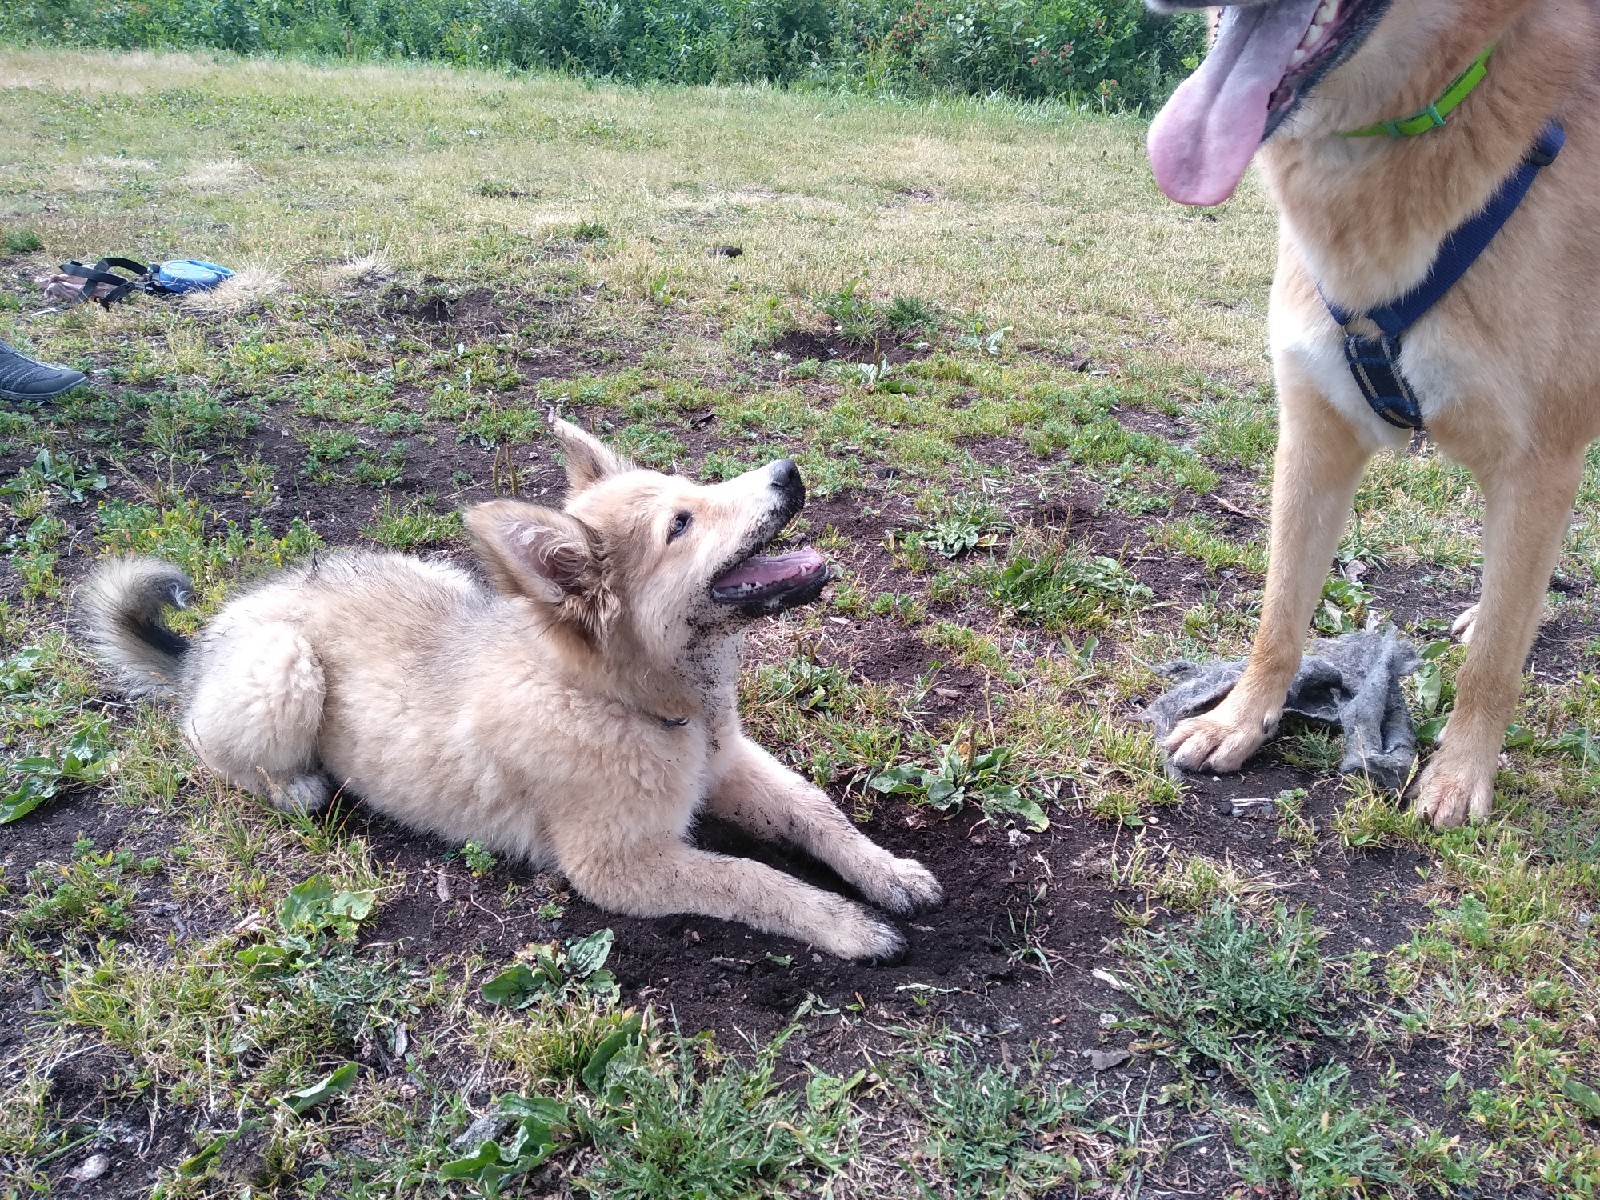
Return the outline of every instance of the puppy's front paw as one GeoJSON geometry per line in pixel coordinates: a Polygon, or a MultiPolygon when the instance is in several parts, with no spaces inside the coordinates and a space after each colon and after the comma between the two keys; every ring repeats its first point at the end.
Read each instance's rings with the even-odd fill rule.
{"type": "Polygon", "coordinates": [[[1490,815],[1493,806],[1495,769],[1491,767],[1486,771],[1453,770],[1441,760],[1430,765],[1416,785],[1413,803],[1416,812],[1438,829],[1456,828],[1468,820],[1481,821],[1490,815]]]}
{"type": "Polygon", "coordinates": [[[908,916],[940,906],[944,899],[943,889],[935,877],[915,859],[889,858],[884,867],[871,878],[864,882],[863,891],[873,903],[899,916],[908,916]]]}
{"type": "Polygon", "coordinates": [[[905,939],[901,932],[893,926],[874,917],[865,908],[845,902],[843,910],[827,931],[819,931],[812,939],[814,944],[839,958],[876,963],[889,963],[903,959],[906,949],[905,939]]]}

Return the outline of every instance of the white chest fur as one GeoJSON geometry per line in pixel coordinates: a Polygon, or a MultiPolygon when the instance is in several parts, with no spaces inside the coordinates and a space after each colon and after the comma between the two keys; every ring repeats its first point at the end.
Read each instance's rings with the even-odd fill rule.
{"type": "MultiPolygon", "coordinates": [[[[1506,447],[1529,444],[1533,434],[1525,395],[1531,385],[1504,356],[1493,355],[1450,319],[1447,309],[1432,312],[1404,335],[1400,367],[1420,409],[1425,427],[1437,438],[1442,416],[1462,417],[1484,437],[1506,447]]],[[[1354,379],[1344,349],[1344,334],[1320,304],[1314,310],[1292,303],[1274,303],[1269,320],[1271,342],[1281,390],[1288,372],[1310,384],[1326,398],[1371,450],[1403,448],[1411,436],[1410,431],[1389,425],[1372,409],[1354,379]]],[[[1452,440],[1446,436],[1439,444],[1452,454],[1452,440]]]]}
{"type": "MultiPolygon", "coordinates": [[[[1344,351],[1344,334],[1326,313],[1308,313],[1295,306],[1274,304],[1269,319],[1270,339],[1280,390],[1290,374],[1305,381],[1321,394],[1371,449],[1404,447],[1410,433],[1390,425],[1374,412],[1356,383],[1344,351]]],[[[1432,377],[1426,393],[1411,372],[1413,360],[1421,361],[1413,346],[1406,345],[1401,363],[1423,410],[1425,422],[1440,392],[1438,379],[1432,377]]]]}
{"type": "MultiPolygon", "coordinates": [[[[1280,261],[1280,276],[1274,289],[1269,320],[1270,339],[1281,388],[1292,378],[1319,391],[1371,450],[1404,447],[1412,433],[1388,424],[1371,407],[1352,374],[1345,352],[1345,336],[1307,278],[1321,280],[1335,298],[1358,296],[1398,298],[1423,280],[1438,253],[1438,243],[1426,237],[1406,247],[1403,253],[1358,264],[1325,261],[1317,242],[1299,237],[1289,214],[1282,214],[1282,252],[1299,261],[1280,261]]],[[[1505,446],[1527,445],[1532,433],[1523,401],[1533,385],[1527,365],[1500,347],[1484,345],[1457,290],[1452,290],[1402,335],[1400,369],[1419,406],[1424,425],[1448,453],[1466,424],[1487,440],[1505,446]]],[[[1375,336],[1377,328],[1363,321],[1362,328],[1375,336]]]]}

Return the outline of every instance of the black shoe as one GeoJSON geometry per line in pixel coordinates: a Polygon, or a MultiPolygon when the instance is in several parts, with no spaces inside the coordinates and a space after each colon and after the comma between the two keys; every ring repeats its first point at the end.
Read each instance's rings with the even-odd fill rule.
{"type": "Polygon", "coordinates": [[[46,401],[69,391],[85,382],[87,378],[81,371],[44,363],[28,358],[4,343],[0,343],[0,398],[19,401],[46,401]]]}

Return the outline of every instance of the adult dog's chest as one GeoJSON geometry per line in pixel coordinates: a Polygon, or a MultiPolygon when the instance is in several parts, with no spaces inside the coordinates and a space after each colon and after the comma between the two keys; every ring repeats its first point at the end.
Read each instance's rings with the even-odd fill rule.
{"type": "MultiPolygon", "coordinates": [[[[1517,355],[1484,336],[1482,324],[1472,319],[1472,306],[1452,303],[1448,298],[1404,335],[1399,363],[1405,383],[1417,401],[1425,427],[1432,431],[1469,423],[1478,429],[1520,441],[1522,433],[1517,396],[1530,382],[1518,369],[1517,355]]],[[[1404,447],[1414,431],[1389,424],[1375,410],[1356,381],[1346,349],[1347,331],[1335,323],[1302,262],[1281,262],[1269,316],[1269,329],[1281,400],[1292,404],[1307,384],[1334,408],[1361,440],[1374,449],[1404,447]]],[[[1376,326],[1363,330],[1375,335],[1376,326]]]]}

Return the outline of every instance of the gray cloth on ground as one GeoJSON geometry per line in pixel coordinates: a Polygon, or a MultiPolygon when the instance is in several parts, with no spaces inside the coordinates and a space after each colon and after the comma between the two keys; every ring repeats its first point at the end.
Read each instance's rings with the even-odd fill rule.
{"type": "MultiPolygon", "coordinates": [[[[1398,788],[1409,778],[1416,756],[1415,734],[1400,680],[1417,668],[1420,661],[1412,646],[1398,637],[1392,627],[1381,631],[1350,633],[1313,642],[1291,684],[1283,712],[1342,727],[1347,745],[1340,770],[1345,773],[1364,772],[1379,787],[1398,788]]],[[[1139,719],[1152,724],[1160,740],[1180,721],[1210,709],[1231,691],[1245,668],[1245,660],[1215,661],[1200,664],[1179,660],[1156,668],[1176,684],[1146,709],[1139,719]]]]}

